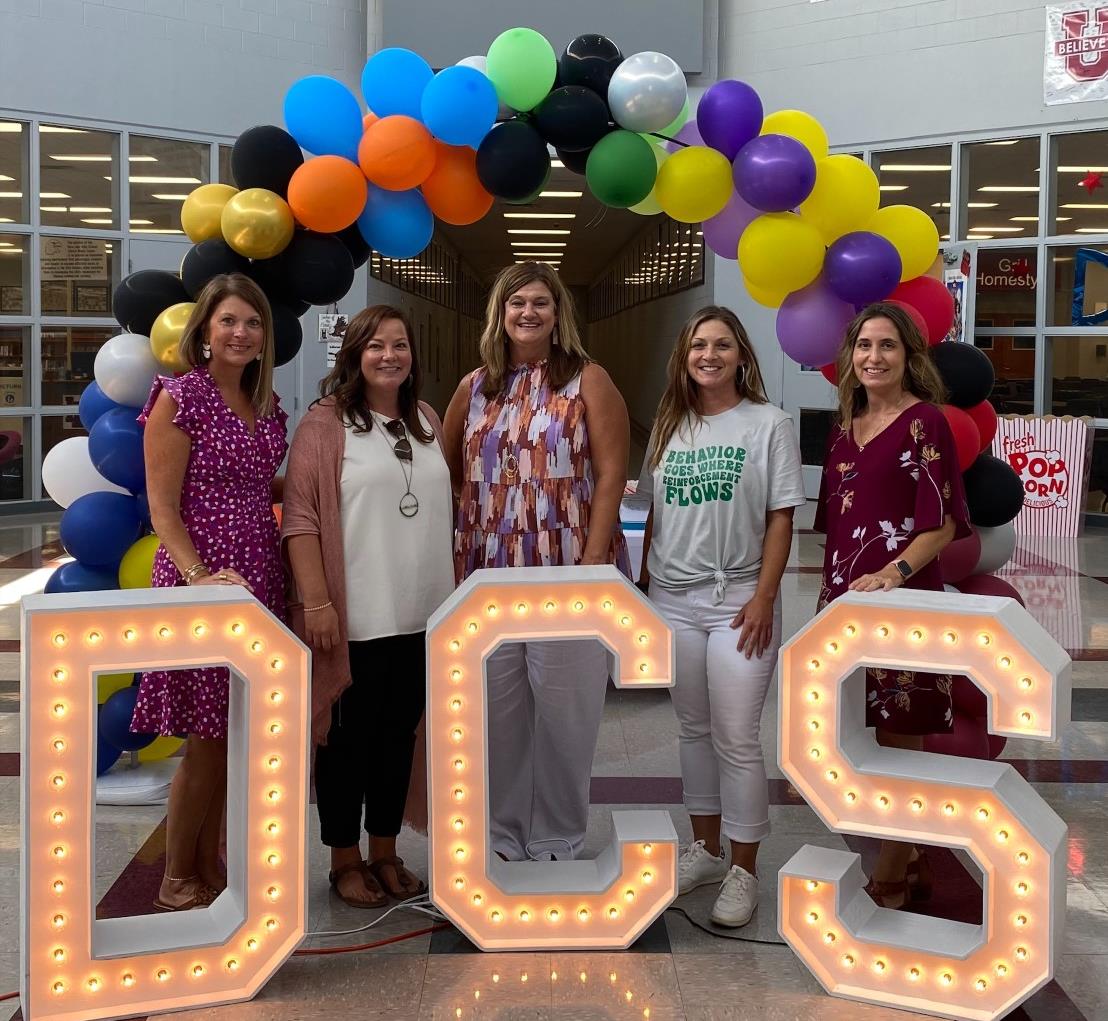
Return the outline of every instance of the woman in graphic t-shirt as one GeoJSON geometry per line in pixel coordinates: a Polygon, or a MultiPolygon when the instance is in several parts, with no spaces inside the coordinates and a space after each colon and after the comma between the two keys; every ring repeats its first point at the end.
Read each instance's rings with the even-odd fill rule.
{"type": "Polygon", "coordinates": [[[661,401],[639,490],[654,499],[646,532],[643,580],[649,580],[649,594],[675,631],[677,679],[672,695],[680,729],[680,754],[685,804],[690,814],[694,839],[679,860],[679,894],[709,883],[721,883],[711,918],[726,927],[745,926],[757,904],[756,858],[759,844],[769,833],[768,788],[759,733],[760,720],[781,641],[781,613],[778,589],[791,546],[793,508],[804,503],[799,451],[790,416],[767,401],[757,361],[744,328],[731,310],[711,305],[698,311],[684,326],[668,365],[668,385],[661,401]],[[730,842],[730,869],[720,838],[730,842]]]}

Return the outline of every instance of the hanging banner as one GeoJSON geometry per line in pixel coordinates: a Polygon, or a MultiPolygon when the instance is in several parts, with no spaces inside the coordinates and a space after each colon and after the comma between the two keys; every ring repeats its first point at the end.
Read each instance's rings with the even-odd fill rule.
{"type": "Polygon", "coordinates": [[[1080,0],[1082,1],[1046,6],[1046,39],[1044,61],[1044,102],[1049,105],[1108,99],[1108,4],[1102,0],[1080,0]]]}

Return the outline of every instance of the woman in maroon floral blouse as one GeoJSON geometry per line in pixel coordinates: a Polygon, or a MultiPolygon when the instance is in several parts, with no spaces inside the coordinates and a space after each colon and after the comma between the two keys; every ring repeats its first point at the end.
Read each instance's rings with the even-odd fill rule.
{"type": "MultiPolygon", "coordinates": [[[[969,533],[968,512],[952,434],[940,407],[944,389],[924,340],[911,318],[898,305],[879,303],[867,307],[850,325],[838,357],[840,423],[832,433],[826,455],[815,527],[827,535],[818,609],[847,591],[889,591],[899,586],[943,592],[938,555],[951,540],[969,533]]],[[[879,745],[919,751],[924,734],[948,732],[952,727],[951,676],[876,667],[867,671],[867,725],[875,727],[879,745]]],[[[880,906],[899,908],[910,899],[909,880],[917,879],[916,895],[924,895],[929,885],[925,862],[910,844],[884,842],[867,891],[880,906]]]]}

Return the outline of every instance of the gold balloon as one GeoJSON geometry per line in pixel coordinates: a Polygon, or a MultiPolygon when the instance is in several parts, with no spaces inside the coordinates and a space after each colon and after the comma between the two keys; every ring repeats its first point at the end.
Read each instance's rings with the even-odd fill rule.
{"type": "Polygon", "coordinates": [[[255,259],[267,259],[279,254],[291,241],[295,227],[292,211],[286,202],[278,195],[266,189],[251,188],[236,193],[224,206],[221,219],[222,235],[231,248],[243,256],[255,259]]]}
{"type": "Polygon", "coordinates": [[[181,302],[167,308],[156,319],[151,330],[150,337],[151,349],[156,359],[163,368],[171,372],[187,372],[191,367],[182,356],[179,346],[182,334],[195,306],[194,302],[181,302]]]}
{"type": "Polygon", "coordinates": [[[221,236],[221,215],[226,204],[237,193],[237,189],[229,185],[214,183],[199,186],[190,193],[183,204],[181,211],[181,224],[185,233],[193,243],[197,244],[203,241],[221,236]]]}

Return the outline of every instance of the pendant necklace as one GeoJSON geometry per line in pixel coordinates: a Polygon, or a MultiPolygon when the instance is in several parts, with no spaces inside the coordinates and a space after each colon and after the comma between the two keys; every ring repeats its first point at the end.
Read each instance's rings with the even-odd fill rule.
{"type": "MultiPolygon", "coordinates": [[[[398,509],[402,516],[409,518],[416,516],[419,510],[419,500],[411,490],[413,471],[413,449],[401,419],[386,420],[374,413],[375,418],[383,430],[388,432],[396,442],[392,446],[392,450],[398,461],[404,478],[406,489],[398,504],[398,509]]],[[[382,439],[389,444],[382,431],[382,439]]]]}

